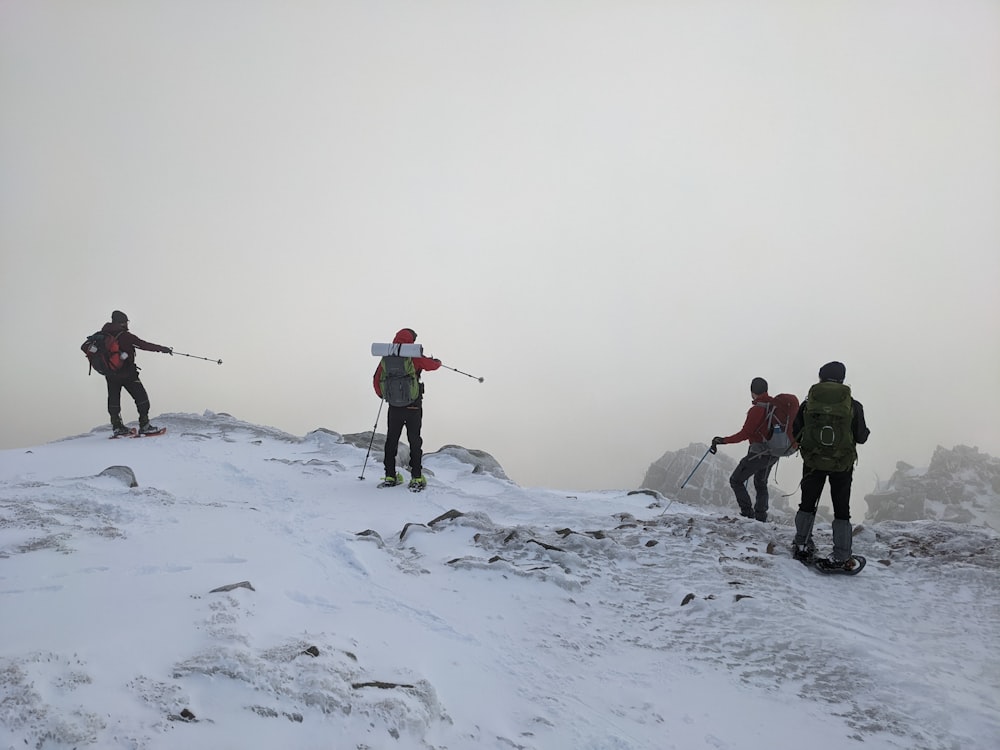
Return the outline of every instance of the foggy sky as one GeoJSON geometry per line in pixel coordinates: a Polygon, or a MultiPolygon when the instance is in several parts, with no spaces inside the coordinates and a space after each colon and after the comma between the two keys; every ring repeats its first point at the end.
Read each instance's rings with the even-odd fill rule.
{"type": "MultiPolygon", "coordinates": [[[[634,487],[661,453],[740,429],[754,375],[803,397],[825,361],[842,360],[873,432],[856,471],[855,502],[901,460],[925,466],[936,445],[970,444],[1000,456],[1000,4],[993,2],[364,2],[44,2],[0,4],[0,292],[3,399],[0,448],[17,448],[84,432],[107,421],[103,378],[88,376],[79,343],[121,308],[140,337],[225,364],[139,352],[153,413],[218,411],[301,435],[320,426],[344,433],[370,430],[378,413],[369,345],[414,327],[427,353],[485,381],[442,370],[425,375],[425,450],[451,443],[489,451],[521,485],[579,489],[634,487]]],[[[783,462],[778,480],[793,489],[798,460],[783,462]]],[[[131,400],[123,394],[123,417],[136,419],[131,400]]],[[[721,449],[738,459],[746,444],[721,449]]]]}

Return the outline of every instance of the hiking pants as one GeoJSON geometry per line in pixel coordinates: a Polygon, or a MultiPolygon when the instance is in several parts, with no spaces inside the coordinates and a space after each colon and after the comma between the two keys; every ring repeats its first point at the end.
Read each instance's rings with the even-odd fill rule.
{"type": "Polygon", "coordinates": [[[742,516],[753,518],[762,521],[766,521],[769,504],[769,496],[767,484],[771,468],[777,461],[778,457],[756,453],[748,453],[739,463],[730,478],[730,484],[736,497],[742,516]],[[750,496],[746,484],[751,477],[753,478],[756,498],[756,503],[752,505],[750,496]]]}
{"type": "Polygon", "coordinates": [[[834,511],[834,520],[832,524],[833,540],[832,558],[836,560],[846,560],[852,556],[852,539],[853,529],[850,519],[850,494],[854,468],[844,471],[826,471],[811,468],[804,464],[799,511],[796,515],[796,534],[795,543],[799,544],[807,542],[803,535],[807,529],[810,540],[816,510],[826,479],[829,478],[831,495],[834,511]]]}
{"type": "Polygon", "coordinates": [[[801,484],[801,498],[799,510],[808,513],[815,513],[826,479],[829,478],[831,496],[834,512],[834,519],[850,521],[850,499],[853,474],[853,468],[845,471],[827,471],[810,468],[803,463],[803,476],[801,484]]]}
{"type": "Polygon", "coordinates": [[[121,391],[123,387],[134,400],[138,413],[140,423],[147,423],[150,406],[148,394],[140,380],[138,371],[134,368],[127,373],[106,376],[108,397],[108,411],[113,425],[121,419],[121,391]]]}
{"type": "Polygon", "coordinates": [[[396,407],[392,406],[388,407],[388,425],[385,446],[384,461],[385,477],[394,477],[396,473],[396,460],[399,442],[404,426],[406,430],[410,453],[410,465],[411,478],[422,477],[422,439],[420,434],[422,423],[422,407],[418,406],[396,407]]]}

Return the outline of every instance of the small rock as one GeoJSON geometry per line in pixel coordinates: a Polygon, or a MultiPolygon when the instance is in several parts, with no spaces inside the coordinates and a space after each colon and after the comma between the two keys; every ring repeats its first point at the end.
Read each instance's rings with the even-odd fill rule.
{"type": "Polygon", "coordinates": [[[242,581],[242,582],[230,584],[213,589],[208,593],[217,593],[231,591],[237,588],[245,588],[255,592],[254,588],[249,581],[242,581]]]}

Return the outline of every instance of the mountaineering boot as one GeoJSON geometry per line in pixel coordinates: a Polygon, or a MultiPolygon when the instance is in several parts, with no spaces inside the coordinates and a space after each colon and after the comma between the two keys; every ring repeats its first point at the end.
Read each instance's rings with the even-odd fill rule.
{"type": "Polygon", "coordinates": [[[849,520],[838,519],[833,521],[832,527],[833,543],[833,548],[831,559],[838,561],[847,561],[851,559],[852,553],[852,541],[853,527],[849,520]]]}
{"type": "Polygon", "coordinates": [[[113,436],[120,436],[129,434],[130,430],[124,424],[121,418],[120,414],[111,414],[111,424],[113,431],[113,436]]]}
{"type": "Polygon", "coordinates": [[[396,473],[395,476],[385,476],[378,485],[378,487],[389,487],[398,485],[404,483],[404,478],[401,473],[396,473]]]}
{"type": "Polygon", "coordinates": [[[427,479],[421,476],[415,476],[417,477],[412,477],[409,483],[408,488],[414,491],[419,491],[423,490],[427,486],[427,479]]]}
{"type": "Polygon", "coordinates": [[[140,421],[138,432],[140,434],[151,434],[159,432],[161,429],[153,425],[148,420],[140,421]]]}
{"type": "Polygon", "coordinates": [[[812,537],[812,530],[816,514],[798,511],[795,517],[796,533],[793,540],[792,549],[793,558],[802,561],[811,561],[815,555],[815,544],[812,537]]]}
{"type": "Polygon", "coordinates": [[[793,544],[793,551],[792,549],[793,558],[800,561],[808,562],[813,560],[815,556],[815,548],[804,545],[793,544]]]}

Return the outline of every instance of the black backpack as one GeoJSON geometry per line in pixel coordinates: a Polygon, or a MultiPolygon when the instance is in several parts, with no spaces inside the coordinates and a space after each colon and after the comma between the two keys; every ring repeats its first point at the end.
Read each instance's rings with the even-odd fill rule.
{"type": "Polygon", "coordinates": [[[87,337],[81,346],[82,350],[87,358],[90,365],[90,369],[104,375],[118,371],[122,368],[125,362],[119,351],[118,334],[109,334],[99,331],[87,337]]]}

